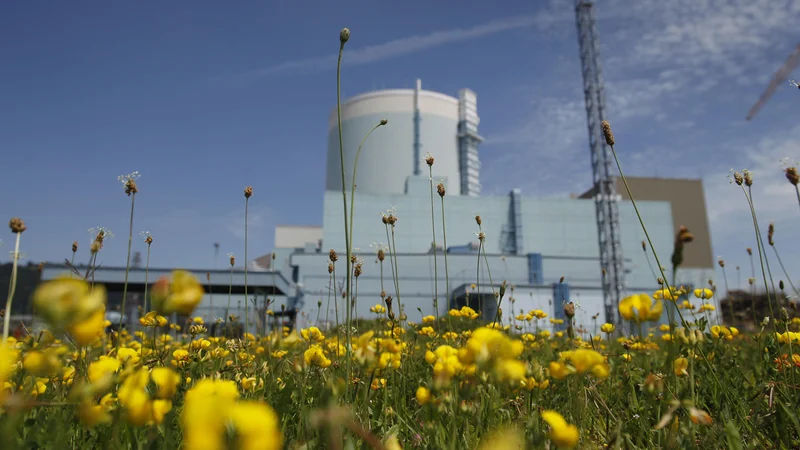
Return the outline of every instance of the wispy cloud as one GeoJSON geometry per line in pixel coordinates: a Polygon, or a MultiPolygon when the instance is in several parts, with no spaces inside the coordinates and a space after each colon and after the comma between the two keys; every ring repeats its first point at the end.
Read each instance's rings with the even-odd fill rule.
{"type": "MultiPolygon", "coordinates": [[[[462,42],[512,30],[533,26],[543,27],[560,18],[560,16],[547,13],[543,14],[503,18],[494,20],[467,28],[459,28],[434,31],[427,34],[405,37],[374,45],[346,51],[348,66],[370,64],[419,51],[426,50],[452,43],[462,42]]],[[[315,73],[333,68],[337,59],[337,55],[329,55],[288,61],[258,69],[234,75],[233,78],[244,81],[289,75],[315,73]]]]}

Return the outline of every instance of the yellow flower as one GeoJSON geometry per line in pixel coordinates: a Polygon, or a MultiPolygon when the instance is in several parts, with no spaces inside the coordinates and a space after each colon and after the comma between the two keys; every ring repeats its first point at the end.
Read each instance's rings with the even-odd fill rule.
{"type": "Polygon", "coordinates": [[[92,428],[98,425],[111,422],[111,416],[109,413],[109,407],[102,404],[95,404],[89,400],[82,400],[78,408],[78,417],[88,427],[92,428]]]}
{"type": "Polygon", "coordinates": [[[546,410],[541,413],[542,418],[551,428],[549,435],[550,439],[557,447],[564,448],[572,448],[577,444],[579,437],[579,432],[576,426],[567,423],[565,419],[556,411],[546,410]]]}
{"type": "Polygon", "coordinates": [[[716,309],[714,305],[713,304],[705,303],[704,304],[703,303],[699,309],[699,312],[710,311],[715,311],[716,309]]]}
{"type": "Polygon", "coordinates": [[[601,331],[605,333],[609,334],[613,333],[615,329],[615,325],[610,323],[604,323],[601,327],[601,331]]]}
{"type": "Polygon", "coordinates": [[[380,304],[377,304],[370,308],[370,311],[377,314],[381,314],[385,312],[386,310],[384,306],[380,304]]]}
{"type": "Polygon", "coordinates": [[[639,323],[646,321],[657,321],[661,316],[663,309],[663,302],[659,300],[655,300],[646,294],[640,293],[627,297],[620,301],[619,306],[619,312],[625,319],[639,323]]]}
{"type": "Polygon", "coordinates": [[[241,402],[234,405],[229,412],[230,421],[235,429],[238,440],[238,448],[242,450],[277,450],[283,448],[283,439],[277,414],[266,403],[254,402],[241,402]]]}
{"type": "Polygon", "coordinates": [[[203,288],[199,282],[190,272],[183,270],[176,270],[172,272],[172,279],[163,277],[156,282],[152,290],[152,299],[154,310],[166,316],[175,313],[182,315],[190,315],[201,301],[204,294],[203,288]]]}
{"type": "Polygon", "coordinates": [[[670,330],[670,325],[668,324],[663,324],[659,326],[659,331],[664,332],[669,332],[670,330]]]}
{"type": "Polygon", "coordinates": [[[382,388],[385,388],[386,384],[386,379],[384,378],[374,378],[372,381],[370,386],[371,390],[377,391],[378,390],[382,388]]]}
{"type": "Polygon", "coordinates": [[[161,327],[167,324],[168,322],[166,318],[160,315],[158,315],[156,311],[149,311],[145,316],[140,318],[139,321],[142,326],[149,327],[161,327]]]}
{"type": "MultiPolygon", "coordinates": [[[[77,278],[70,278],[65,276],[49,281],[44,282],[37,287],[33,295],[33,306],[37,314],[43,318],[56,330],[62,330],[72,323],[84,321],[98,311],[104,308],[106,301],[106,289],[101,285],[90,286],[85,280],[77,278]]],[[[103,324],[103,317],[101,313],[101,329],[103,324]]]]}
{"type": "Polygon", "coordinates": [[[677,301],[683,293],[683,291],[679,290],[674,287],[670,287],[668,291],[666,287],[663,287],[653,293],[653,298],[659,300],[664,300],[677,301]]]}
{"type": "Polygon", "coordinates": [[[431,397],[431,393],[429,389],[425,387],[419,386],[416,392],[416,399],[420,405],[425,405],[430,401],[431,397]]]}
{"type": "Polygon", "coordinates": [[[321,342],[325,340],[324,334],[316,327],[312,327],[301,330],[301,334],[303,338],[308,341],[321,342]]]}
{"type": "Polygon", "coordinates": [[[564,363],[554,361],[549,363],[549,368],[550,376],[558,380],[566,378],[570,373],[569,367],[564,363]]]}
{"type": "Polygon", "coordinates": [[[152,420],[154,424],[159,425],[162,423],[165,416],[172,408],[172,400],[154,400],[152,403],[152,420]]]}
{"type": "Polygon", "coordinates": [[[140,356],[138,351],[132,348],[123,347],[119,349],[116,356],[119,361],[123,363],[129,363],[132,365],[136,365],[140,360],[140,356]]]}
{"type": "Polygon", "coordinates": [[[181,419],[185,450],[212,450],[225,448],[225,434],[228,421],[239,395],[236,385],[231,380],[223,380],[201,379],[185,395],[181,419]]]}
{"type": "Polygon", "coordinates": [[[97,360],[90,363],[87,373],[89,381],[93,383],[96,383],[106,377],[111,376],[121,367],[121,362],[117,359],[106,356],[100,356],[97,360]]]}
{"type": "Polygon", "coordinates": [[[434,316],[430,315],[423,317],[422,321],[424,325],[425,324],[433,323],[437,320],[436,319],[434,316]]]}
{"type": "Polygon", "coordinates": [[[120,403],[125,409],[128,422],[135,426],[141,426],[145,425],[152,420],[153,412],[151,399],[146,389],[150,379],[150,375],[146,367],[126,377],[118,391],[118,396],[120,403]]]}
{"type": "Polygon", "coordinates": [[[37,377],[44,377],[55,373],[61,371],[61,363],[55,353],[51,351],[39,352],[41,351],[31,351],[26,354],[23,360],[23,368],[28,372],[37,377]]]}
{"type": "Polygon", "coordinates": [[[678,376],[684,376],[688,374],[687,370],[689,365],[687,358],[681,357],[674,360],[674,373],[678,376]]]}
{"type": "Polygon", "coordinates": [[[180,375],[171,369],[166,367],[157,367],[151,370],[150,379],[153,381],[157,388],[155,395],[156,398],[164,400],[171,399],[177,391],[177,388],[181,381],[180,375]]]}
{"type": "Polygon", "coordinates": [[[713,297],[713,291],[707,288],[702,288],[704,289],[695,289],[694,292],[695,297],[699,299],[709,299],[713,297]]]}
{"type": "Polygon", "coordinates": [[[304,353],[304,362],[307,367],[314,366],[322,368],[326,368],[330,366],[332,362],[326,356],[322,347],[316,344],[312,344],[304,353]]]}
{"type": "Polygon", "coordinates": [[[621,355],[621,358],[626,362],[630,362],[632,359],[632,355],[629,353],[625,353],[621,355]]]}
{"type": "Polygon", "coordinates": [[[190,355],[188,351],[184,349],[178,349],[172,352],[173,360],[170,362],[175,366],[181,368],[186,366],[190,360],[190,355]]]}
{"type": "Polygon", "coordinates": [[[100,308],[85,319],[68,325],[66,329],[73,337],[79,346],[84,346],[92,343],[104,335],[105,329],[105,308],[100,308]]]}

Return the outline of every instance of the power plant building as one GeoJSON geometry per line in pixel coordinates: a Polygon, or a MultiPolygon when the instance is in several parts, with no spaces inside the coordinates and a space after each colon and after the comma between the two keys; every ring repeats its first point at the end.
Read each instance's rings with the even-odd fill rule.
{"type": "MultiPolygon", "coordinates": [[[[369,92],[342,102],[345,184],[350,187],[358,145],[366,134],[383,119],[389,120],[366,140],[359,156],[355,192],[352,246],[364,269],[352,287],[357,294],[356,317],[374,317],[369,308],[381,302],[381,290],[393,297],[411,322],[419,322],[422,316],[437,314],[434,298],[438,300],[438,315],[446,315],[448,308],[469,305],[489,319],[497,313],[495,295],[504,280],[508,286],[501,307],[505,318],[539,308],[553,317],[563,317],[563,305],[570,301],[576,304],[576,324],[594,333],[605,320],[595,207],[592,190],[573,198],[536,198],[524,196],[518,188],[499,196],[481,195],[479,147],[481,142],[476,93],[464,88],[457,97],[423,90],[418,80],[416,88],[369,92]],[[436,158],[432,169],[433,193],[425,159],[426,153],[436,158]],[[393,228],[383,223],[381,214],[393,214],[398,219],[393,228]],[[375,256],[380,247],[388,254],[381,265],[375,256]],[[438,182],[447,188],[443,199],[435,192],[438,182]],[[444,207],[446,246],[442,220],[444,207]],[[481,215],[481,227],[476,222],[475,215],[481,215]],[[482,251],[479,236],[483,232],[482,251]]],[[[291,295],[278,299],[272,310],[299,310],[298,326],[335,325],[337,305],[340,323],[344,321],[345,238],[337,114],[334,107],[328,122],[327,178],[321,227],[278,226],[274,251],[267,264],[292,283],[291,295]],[[328,273],[328,255],[331,248],[340,255],[333,274],[328,273]]],[[[687,225],[697,238],[687,246],[686,261],[675,276],[679,285],[704,287],[714,272],[702,181],[634,178],[631,185],[638,206],[668,277],[675,234],[679,225],[687,225]]],[[[621,241],[627,294],[656,291],[658,269],[650,249],[643,250],[644,234],[629,198],[618,196],[621,241]]]]}

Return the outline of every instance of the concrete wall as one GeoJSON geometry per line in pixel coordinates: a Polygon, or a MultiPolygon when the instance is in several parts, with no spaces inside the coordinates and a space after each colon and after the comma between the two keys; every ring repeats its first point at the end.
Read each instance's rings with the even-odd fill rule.
{"type": "MultiPolygon", "coordinates": [[[[375,194],[403,194],[406,178],[414,173],[414,135],[413,90],[390,90],[358,96],[342,105],[343,125],[344,161],[346,174],[345,185],[349,187],[352,180],[353,166],[358,145],[366,134],[384,118],[388,120],[388,124],[376,130],[365,142],[360,156],[356,184],[356,192],[375,194]]],[[[434,174],[454,180],[450,192],[452,196],[460,194],[458,152],[457,148],[458,102],[455,98],[427,91],[421,91],[420,102],[421,119],[420,123],[421,159],[428,153],[435,157],[434,174]]],[[[326,191],[341,191],[341,167],[338,131],[334,109],[328,129],[326,191]]],[[[420,161],[421,170],[427,174],[428,167],[420,161]]]]}

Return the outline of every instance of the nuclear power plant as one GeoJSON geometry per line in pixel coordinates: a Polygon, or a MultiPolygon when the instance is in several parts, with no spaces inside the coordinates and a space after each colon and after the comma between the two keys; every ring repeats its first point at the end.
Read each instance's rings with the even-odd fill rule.
{"type": "MultiPolygon", "coordinates": [[[[591,181],[587,165],[587,192],[573,198],[532,198],[515,188],[505,195],[481,196],[479,114],[476,92],[463,88],[455,97],[422,89],[420,80],[414,89],[395,89],[365,93],[342,101],[341,112],[344,160],[348,201],[357,148],[364,136],[384,118],[389,121],[366,140],[359,156],[354,197],[353,248],[363,271],[354,283],[356,317],[374,317],[369,308],[381,302],[381,292],[391,296],[411,321],[417,322],[425,315],[446,314],[448,309],[469,305],[484,317],[495,317],[497,305],[495,294],[505,281],[504,318],[539,308],[554,318],[563,317],[563,305],[571,301],[577,306],[576,323],[588,330],[610,320],[608,304],[620,301],[612,296],[601,252],[597,203],[610,202],[618,209],[616,254],[620,262],[618,297],[635,292],[653,292],[658,288],[655,262],[641,244],[645,237],[629,198],[617,195],[619,180],[613,177],[605,187],[591,181]],[[431,195],[431,180],[425,160],[427,154],[433,157],[432,176],[434,186],[444,184],[446,196],[431,195]],[[381,217],[392,213],[398,220],[393,226],[386,225],[381,217]],[[382,263],[375,257],[380,248],[388,255],[382,263]],[[601,190],[613,189],[614,196],[601,197],[601,190]],[[475,215],[481,215],[481,226],[476,223],[475,215]]],[[[278,298],[271,308],[276,313],[283,310],[298,313],[298,326],[335,324],[344,322],[345,241],[337,112],[334,104],[327,125],[327,180],[320,226],[277,226],[274,251],[254,261],[260,268],[277,270],[291,285],[286,296],[278,298]],[[341,255],[333,273],[328,271],[330,249],[341,255]]],[[[669,260],[678,226],[686,225],[697,239],[686,248],[684,262],[675,278],[680,285],[703,287],[713,275],[713,259],[701,180],[628,178],[655,247],[665,265],[669,260]]]]}

